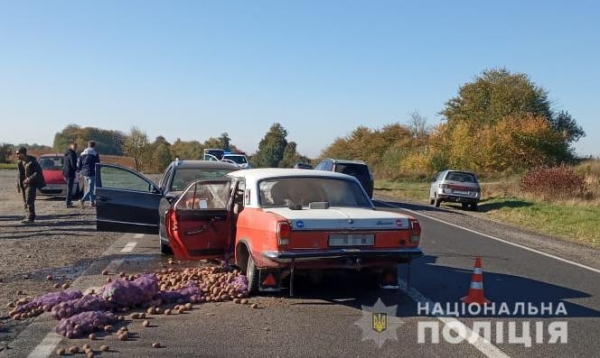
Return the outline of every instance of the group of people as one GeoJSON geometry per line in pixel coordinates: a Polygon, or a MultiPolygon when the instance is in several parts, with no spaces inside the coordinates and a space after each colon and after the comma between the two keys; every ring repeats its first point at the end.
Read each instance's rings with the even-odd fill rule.
{"type": "MultiPolygon", "coordinates": [[[[77,143],[72,142],[64,155],[63,168],[63,176],[67,185],[66,202],[66,207],[73,207],[73,200],[76,193],[73,192],[74,183],[78,172],[85,180],[85,192],[80,202],[83,209],[85,202],[89,200],[92,207],[96,205],[95,198],[95,169],[96,163],[100,163],[100,158],[95,149],[96,141],[89,141],[88,146],[78,157],[77,152],[77,143]]],[[[18,166],[18,174],[17,191],[23,194],[24,205],[27,215],[21,222],[27,224],[34,223],[36,218],[35,205],[36,196],[38,188],[42,188],[46,185],[41,167],[34,156],[28,155],[26,147],[20,147],[16,153],[19,159],[18,166]]]]}

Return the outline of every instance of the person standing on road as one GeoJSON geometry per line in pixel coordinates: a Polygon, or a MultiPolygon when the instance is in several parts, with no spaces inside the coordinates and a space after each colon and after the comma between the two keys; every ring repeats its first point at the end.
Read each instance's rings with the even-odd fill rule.
{"type": "Polygon", "coordinates": [[[22,220],[22,223],[27,224],[34,223],[36,218],[35,204],[37,189],[45,186],[45,182],[42,170],[36,158],[27,154],[27,149],[24,147],[20,147],[16,153],[19,160],[17,167],[18,167],[18,175],[17,190],[23,194],[24,206],[27,214],[26,218],[22,220]]]}
{"type": "Polygon", "coordinates": [[[98,154],[95,149],[95,141],[88,141],[88,146],[81,154],[79,159],[78,168],[81,175],[85,178],[85,182],[86,188],[85,193],[81,200],[81,206],[83,209],[85,201],[89,199],[92,207],[96,206],[95,197],[95,167],[96,163],[100,163],[100,158],[98,154]]]}
{"type": "Polygon", "coordinates": [[[77,143],[74,142],[70,144],[69,149],[65,152],[64,156],[63,165],[63,176],[67,185],[66,206],[68,208],[73,206],[72,201],[75,194],[73,191],[73,188],[75,181],[77,169],[77,143]]]}

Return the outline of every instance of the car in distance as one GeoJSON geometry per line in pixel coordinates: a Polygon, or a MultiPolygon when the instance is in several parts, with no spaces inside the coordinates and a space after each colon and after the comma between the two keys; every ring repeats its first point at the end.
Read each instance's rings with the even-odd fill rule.
{"type": "Polygon", "coordinates": [[[371,172],[367,164],[363,161],[325,158],[315,166],[314,170],[323,170],[341,173],[353,176],[358,179],[371,199],[373,196],[374,180],[371,172]]]}
{"type": "Polygon", "coordinates": [[[293,168],[300,169],[313,169],[312,165],[311,165],[307,163],[297,162],[293,167],[293,168]]]}
{"type": "MultiPolygon", "coordinates": [[[[40,195],[51,197],[66,197],[67,193],[67,184],[63,175],[63,170],[64,154],[43,154],[38,157],[38,161],[42,169],[46,186],[42,188],[38,189],[40,195]]],[[[82,186],[80,186],[80,176],[77,174],[72,187],[71,192],[75,199],[81,197],[82,191],[82,186]]]]}
{"type": "MultiPolygon", "coordinates": [[[[294,275],[299,274],[323,273],[332,270],[344,270],[357,271],[374,279],[386,288],[397,288],[397,264],[408,262],[423,255],[420,245],[421,226],[412,216],[396,212],[376,210],[357,178],[334,172],[277,168],[261,168],[233,171],[220,178],[193,180],[166,211],[166,233],[175,256],[180,259],[208,259],[232,252],[235,264],[246,274],[250,292],[270,292],[283,290],[282,280],[289,278],[290,293],[293,294],[294,275]]],[[[132,211],[141,210],[140,204],[128,208],[132,211]]],[[[137,223],[131,223],[126,229],[134,229],[137,223]]],[[[151,190],[144,195],[153,195],[151,190]]]]}
{"type": "Polygon", "coordinates": [[[166,232],[165,223],[165,215],[172,207],[179,196],[189,183],[198,179],[208,179],[221,178],[230,172],[238,170],[237,166],[229,163],[198,160],[180,160],[173,162],[168,166],[157,184],[143,174],[122,166],[101,163],[96,165],[96,225],[98,231],[117,231],[158,234],[160,251],[166,254],[171,254],[169,237],[166,232]]]}
{"type": "Polygon", "coordinates": [[[481,199],[481,188],[476,174],[470,171],[450,170],[445,170],[438,173],[436,177],[432,181],[429,192],[429,196],[430,204],[439,207],[442,202],[454,202],[461,203],[463,209],[469,208],[474,211],[477,211],[478,204],[481,199]]]}
{"type": "Polygon", "coordinates": [[[221,161],[228,162],[236,165],[241,169],[247,169],[251,168],[251,164],[249,163],[247,158],[246,155],[242,154],[235,154],[231,153],[233,154],[224,154],[222,157],[221,161]]]}

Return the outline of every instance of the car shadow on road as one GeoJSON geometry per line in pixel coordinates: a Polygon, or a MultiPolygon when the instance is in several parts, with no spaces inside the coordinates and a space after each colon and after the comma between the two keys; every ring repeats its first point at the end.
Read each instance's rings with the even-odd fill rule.
{"type": "MultiPolygon", "coordinates": [[[[588,293],[520,276],[493,272],[484,272],[484,294],[493,304],[486,313],[473,311],[470,315],[467,305],[463,314],[460,298],[466,296],[469,291],[473,270],[467,270],[437,265],[435,256],[427,256],[414,260],[411,266],[411,286],[408,292],[403,290],[393,291],[378,289],[366,289],[357,283],[357,276],[350,273],[330,275],[319,285],[312,284],[308,279],[299,277],[294,283],[295,293],[293,299],[299,305],[344,305],[360,310],[364,307],[373,307],[379,298],[387,306],[397,306],[397,317],[438,316],[451,316],[457,304],[459,309],[459,317],[518,318],[533,318],[600,317],[600,311],[570,302],[572,300],[593,297],[588,293]],[[421,312],[412,297],[418,297],[419,293],[428,298],[431,302],[422,305],[421,312]],[[528,305],[537,308],[537,312],[528,312],[528,305]],[[509,311],[500,311],[505,306],[509,311]],[[542,307],[549,308],[541,313],[542,307]],[[444,309],[441,313],[436,307],[444,309]],[[524,310],[519,309],[523,304],[524,310]]],[[[407,276],[407,265],[400,265],[400,278],[406,282],[407,276]]],[[[284,291],[280,296],[288,298],[288,292],[284,291]]]]}
{"type": "Polygon", "coordinates": [[[443,212],[451,214],[460,215],[464,215],[463,213],[453,210],[449,210],[443,207],[437,207],[430,205],[409,203],[396,201],[382,200],[375,200],[375,205],[378,210],[401,209],[406,209],[414,211],[423,212],[443,212]]]}
{"type": "Polygon", "coordinates": [[[488,212],[505,208],[513,209],[518,208],[528,207],[533,205],[533,203],[521,200],[515,199],[502,199],[498,201],[490,202],[490,201],[498,198],[491,197],[491,198],[481,201],[478,206],[478,212],[488,212]]]}
{"type": "Polygon", "coordinates": [[[5,221],[18,221],[22,220],[25,216],[25,212],[23,215],[14,215],[4,216],[0,216],[0,222],[5,221]]]}

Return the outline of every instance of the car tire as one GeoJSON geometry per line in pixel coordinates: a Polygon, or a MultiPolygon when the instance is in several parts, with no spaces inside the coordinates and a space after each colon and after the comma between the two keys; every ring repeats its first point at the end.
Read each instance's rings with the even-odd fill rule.
{"type": "Polygon", "coordinates": [[[248,284],[248,294],[254,294],[258,292],[259,281],[259,271],[255,264],[251,254],[249,254],[248,257],[246,271],[246,276],[248,284]]]}
{"type": "Polygon", "coordinates": [[[478,204],[476,203],[471,203],[471,211],[477,211],[478,207],[478,204]]]}
{"type": "Polygon", "coordinates": [[[434,200],[434,206],[436,207],[440,207],[441,201],[442,200],[438,198],[436,193],[434,200]]]}
{"type": "Polygon", "coordinates": [[[159,239],[160,246],[160,250],[161,254],[168,255],[172,255],[173,253],[172,249],[171,248],[168,244],[163,243],[162,240],[159,239]]]}
{"type": "Polygon", "coordinates": [[[462,209],[465,210],[468,208],[469,208],[469,203],[463,203],[465,202],[461,203],[462,209]]]}
{"type": "Polygon", "coordinates": [[[432,205],[434,204],[434,199],[430,197],[429,200],[429,204],[432,205]]]}

